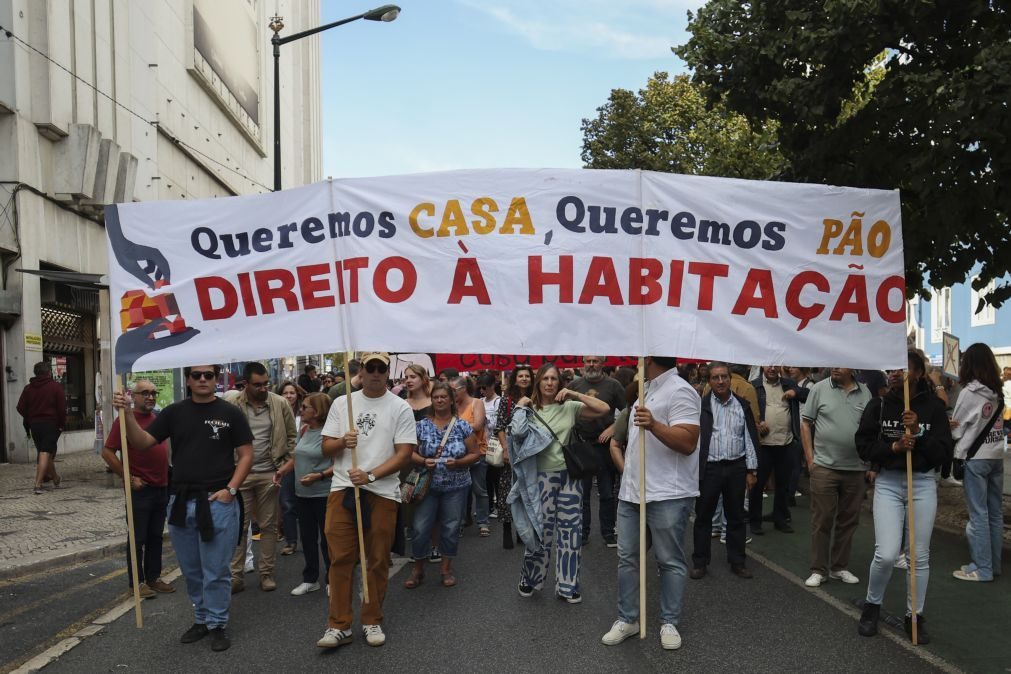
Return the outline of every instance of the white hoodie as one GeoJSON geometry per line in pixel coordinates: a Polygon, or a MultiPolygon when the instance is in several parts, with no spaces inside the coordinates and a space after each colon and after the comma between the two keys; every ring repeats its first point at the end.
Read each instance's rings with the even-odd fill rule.
{"type": "MultiPolygon", "coordinates": [[[[965,459],[968,448],[983,430],[984,426],[999,406],[1000,396],[978,381],[972,381],[961,391],[952,414],[952,419],[959,422],[958,426],[952,430],[952,435],[956,442],[954,458],[965,459]]],[[[976,459],[1002,459],[1005,447],[1002,415],[999,415],[974,457],[976,459]]]]}

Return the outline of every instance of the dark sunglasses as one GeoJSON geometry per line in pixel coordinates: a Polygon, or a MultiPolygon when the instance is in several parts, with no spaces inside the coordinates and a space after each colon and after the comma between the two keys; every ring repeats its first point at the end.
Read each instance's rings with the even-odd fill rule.
{"type": "Polygon", "coordinates": [[[189,373],[189,377],[194,380],[213,380],[216,378],[216,374],[212,371],[192,371],[189,373]]]}
{"type": "Polygon", "coordinates": [[[389,369],[385,363],[377,362],[370,362],[364,366],[365,372],[372,374],[377,372],[383,374],[387,373],[389,369]]]}

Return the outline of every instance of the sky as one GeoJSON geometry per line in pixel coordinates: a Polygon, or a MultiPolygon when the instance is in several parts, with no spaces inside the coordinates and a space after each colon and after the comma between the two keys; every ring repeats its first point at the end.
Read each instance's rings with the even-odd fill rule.
{"type": "MultiPolygon", "coordinates": [[[[669,49],[686,41],[687,12],[704,4],[699,0],[398,0],[403,11],[393,23],[358,21],[323,32],[321,42],[322,74],[323,177],[364,177],[470,168],[581,168],[581,120],[593,117],[615,87],[638,91],[655,71],[685,72],[684,63],[669,49]]],[[[369,0],[321,0],[321,22],[327,23],[370,10],[369,0]]]]}

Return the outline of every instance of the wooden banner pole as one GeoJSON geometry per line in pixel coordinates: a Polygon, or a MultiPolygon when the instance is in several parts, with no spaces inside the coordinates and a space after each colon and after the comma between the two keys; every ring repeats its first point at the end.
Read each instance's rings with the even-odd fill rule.
{"type": "MultiPolygon", "coordinates": [[[[367,561],[365,549],[364,534],[362,520],[360,487],[353,485],[357,525],[359,554],[363,591],[363,603],[370,602],[367,574],[367,561]]],[[[349,430],[355,427],[354,421],[352,397],[352,386],[350,374],[350,370],[346,371],[347,379],[346,396],[347,406],[348,426],[349,430]]],[[[357,471],[358,465],[356,448],[351,448],[352,469],[357,471]]],[[[344,354],[348,363],[353,359],[353,352],[349,351],[344,354]]]]}
{"type": "MultiPolygon", "coordinates": [[[[646,639],[647,608],[646,595],[646,558],[647,548],[646,543],[647,537],[646,506],[646,429],[640,428],[638,433],[640,478],[639,485],[639,541],[639,605],[640,639],[646,639]]],[[[644,396],[645,362],[644,357],[640,357],[638,363],[638,403],[640,408],[644,406],[644,396]]]]}
{"type": "MultiPolygon", "coordinates": [[[[132,580],[136,628],[143,628],[143,622],[139,582],[138,561],[136,551],[136,538],[134,526],[134,517],[132,505],[132,483],[129,464],[129,456],[126,424],[124,415],[133,413],[132,409],[128,408],[120,411],[119,428],[127,518],[130,571],[132,580]]],[[[120,382],[120,392],[128,393],[126,375],[122,374],[120,382]]]]}
{"type": "MultiPolygon", "coordinates": [[[[914,517],[912,457],[912,452],[906,451],[907,510],[908,536],[907,536],[909,551],[908,560],[910,603],[912,607],[911,616],[911,637],[913,646],[918,644],[916,585],[917,581],[916,560],[915,522],[914,517]]],[[[910,412],[910,399],[908,369],[903,375],[904,391],[904,409],[910,412]]],[[[911,436],[911,431],[907,425],[905,432],[905,436],[911,436]]]]}

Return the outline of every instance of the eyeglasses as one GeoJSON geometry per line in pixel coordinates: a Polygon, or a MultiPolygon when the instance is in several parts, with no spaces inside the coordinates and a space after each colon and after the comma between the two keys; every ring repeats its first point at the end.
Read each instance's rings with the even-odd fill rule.
{"type": "Polygon", "coordinates": [[[156,398],[158,394],[158,390],[147,390],[143,391],[134,391],[134,395],[142,396],[147,397],[156,398]]]}
{"type": "Polygon", "coordinates": [[[212,380],[216,379],[216,374],[212,371],[192,371],[189,373],[189,377],[194,380],[212,380]]]}
{"type": "Polygon", "coordinates": [[[385,363],[379,362],[370,362],[364,366],[365,371],[370,374],[377,373],[384,374],[388,372],[389,368],[385,363]]]}

